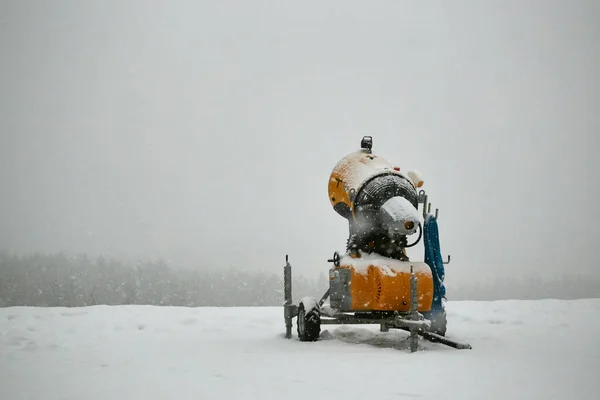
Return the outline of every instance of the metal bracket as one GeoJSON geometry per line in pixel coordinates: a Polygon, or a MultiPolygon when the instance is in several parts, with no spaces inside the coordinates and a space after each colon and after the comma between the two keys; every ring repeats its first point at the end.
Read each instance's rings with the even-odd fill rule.
{"type": "Polygon", "coordinates": [[[318,304],[319,304],[319,307],[322,307],[327,298],[330,296],[331,291],[331,287],[329,287],[325,293],[323,295],[318,304]]]}
{"type": "Polygon", "coordinates": [[[450,263],[451,259],[450,260],[450,255],[447,256],[447,261],[442,261],[444,262],[442,263],[446,265],[450,263]]]}
{"type": "Polygon", "coordinates": [[[427,201],[428,197],[425,191],[426,190],[420,190],[418,194],[417,200],[417,204],[423,204],[423,210],[422,214],[424,219],[427,213],[427,201]]]}

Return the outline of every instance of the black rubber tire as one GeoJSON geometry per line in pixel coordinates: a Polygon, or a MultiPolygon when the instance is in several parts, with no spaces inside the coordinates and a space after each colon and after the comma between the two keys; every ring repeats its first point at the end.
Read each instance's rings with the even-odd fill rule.
{"type": "Polygon", "coordinates": [[[313,309],[308,312],[307,313],[304,304],[300,301],[298,308],[297,325],[297,329],[298,337],[300,341],[317,341],[320,335],[321,325],[320,315],[320,311],[318,309],[313,309]]]}

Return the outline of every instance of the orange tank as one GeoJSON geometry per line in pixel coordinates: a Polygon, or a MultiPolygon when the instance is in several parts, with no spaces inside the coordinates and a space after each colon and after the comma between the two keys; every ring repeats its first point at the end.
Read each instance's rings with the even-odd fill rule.
{"type": "Polygon", "coordinates": [[[418,281],[418,312],[426,312],[431,309],[434,293],[434,286],[432,273],[430,268],[425,262],[401,261],[373,254],[365,254],[358,256],[345,256],[340,261],[340,266],[332,268],[330,275],[333,284],[332,302],[336,304],[337,308],[348,311],[391,311],[408,312],[411,306],[410,297],[410,271],[412,267],[418,281]]]}

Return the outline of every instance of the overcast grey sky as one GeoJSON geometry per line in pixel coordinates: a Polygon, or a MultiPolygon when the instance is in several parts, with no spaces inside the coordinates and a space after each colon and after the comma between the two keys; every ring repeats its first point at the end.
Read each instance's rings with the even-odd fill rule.
{"type": "MultiPolygon", "coordinates": [[[[327,257],[346,246],[347,224],[329,205],[327,187],[330,171],[340,158],[358,148],[362,135],[374,136],[374,151],[405,169],[420,169],[434,207],[439,207],[442,251],[452,255],[448,279],[465,279],[506,274],[600,273],[596,252],[598,233],[600,115],[600,1],[302,1],[4,1],[0,1],[0,248],[13,251],[80,252],[136,258],[164,257],[176,265],[280,269],[288,252],[298,274],[328,270],[327,257]]],[[[422,246],[410,253],[421,258],[422,246]]]]}

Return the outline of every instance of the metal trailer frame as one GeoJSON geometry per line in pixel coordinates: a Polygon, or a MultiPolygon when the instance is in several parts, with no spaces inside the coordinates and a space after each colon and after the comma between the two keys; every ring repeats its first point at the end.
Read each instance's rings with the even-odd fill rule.
{"type": "MultiPolygon", "coordinates": [[[[402,312],[394,311],[392,317],[379,317],[369,318],[356,316],[356,313],[365,313],[369,311],[341,311],[334,309],[322,309],[323,304],[330,294],[330,289],[327,290],[318,303],[320,311],[320,325],[341,325],[380,324],[380,332],[386,332],[390,329],[401,329],[409,332],[410,353],[417,351],[419,336],[427,341],[439,343],[458,349],[472,349],[469,344],[457,342],[435,333],[427,331],[431,323],[417,310],[418,304],[417,295],[418,280],[411,267],[410,290],[411,305],[409,312],[402,312]]],[[[298,316],[298,305],[293,304],[292,293],[292,271],[287,254],[284,269],[284,317],[286,330],[285,339],[292,339],[292,319],[298,316]]]]}

